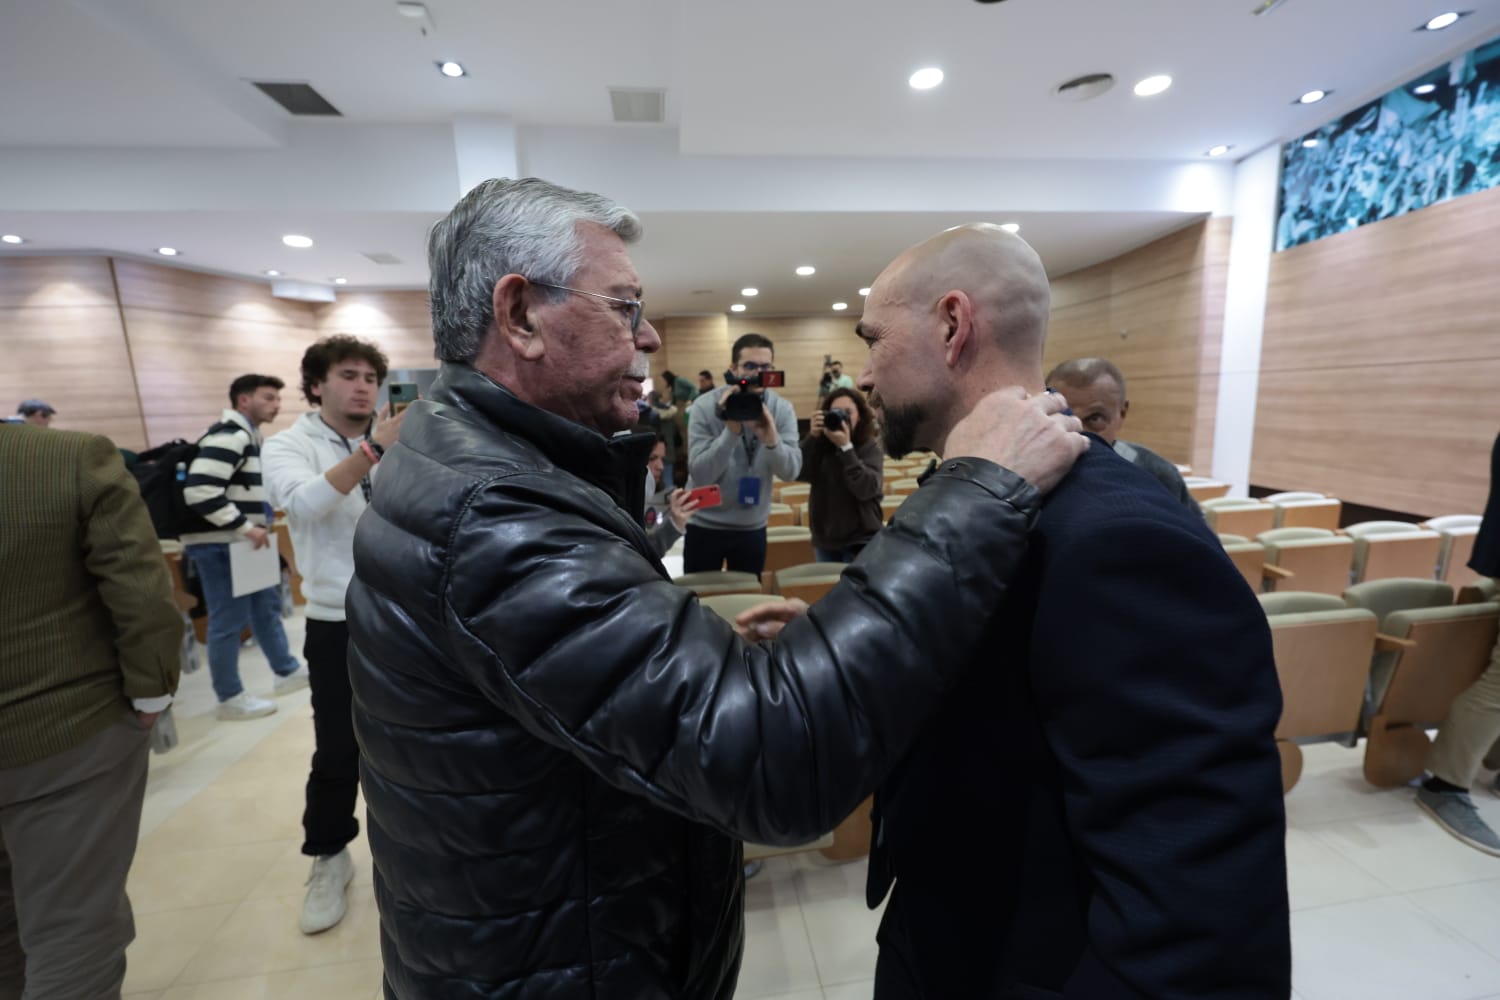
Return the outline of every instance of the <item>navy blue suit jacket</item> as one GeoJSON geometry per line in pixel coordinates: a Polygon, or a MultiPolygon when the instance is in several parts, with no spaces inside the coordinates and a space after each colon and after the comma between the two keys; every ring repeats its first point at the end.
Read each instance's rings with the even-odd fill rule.
{"type": "Polygon", "coordinates": [[[1290,993],[1290,947],[1280,766],[1272,735],[1282,708],[1267,623],[1258,603],[1212,533],[1150,476],[1096,440],[1048,500],[1035,526],[1026,563],[991,628],[989,645],[938,718],[877,794],[877,829],[867,892],[873,907],[895,881],[881,928],[876,1000],[968,1000],[1063,997],[1079,1000],[1286,1000],[1290,993]]]}

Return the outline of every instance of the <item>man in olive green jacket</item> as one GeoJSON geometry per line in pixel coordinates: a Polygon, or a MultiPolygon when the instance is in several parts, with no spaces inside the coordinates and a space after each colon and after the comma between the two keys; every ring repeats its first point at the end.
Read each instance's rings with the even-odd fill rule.
{"type": "Polygon", "coordinates": [[[146,782],[149,729],[170,702],[178,682],[181,618],[172,600],[166,568],[144,503],[114,444],[98,435],[0,424],[0,751],[0,1000],[21,997],[75,998],[119,997],[134,926],[124,885],[135,850],[146,782]]]}

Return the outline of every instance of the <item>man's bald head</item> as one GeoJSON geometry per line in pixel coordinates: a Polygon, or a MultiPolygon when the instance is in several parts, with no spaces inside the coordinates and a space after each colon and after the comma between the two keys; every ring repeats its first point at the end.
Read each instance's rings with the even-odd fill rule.
{"type": "Polygon", "coordinates": [[[879,294],[918,310],[929,307],[950,292],[962,292],[970,299],[978,332],[992,339],[1014,362],[1039,364],[1050,310],[1050,287],[1040,258],[1024,240],[994,224],[979,223],[953,227],[908,249],[888,267],[872,288],[871,295],[879,294]]]}

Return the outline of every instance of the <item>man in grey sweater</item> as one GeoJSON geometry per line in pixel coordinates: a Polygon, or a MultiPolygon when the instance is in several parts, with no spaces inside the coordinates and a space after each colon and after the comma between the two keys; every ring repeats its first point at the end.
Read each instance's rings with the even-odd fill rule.
{"type": "MultiPolygon", "coordinates": [[[[691,572],[726,569],[761,574],[766,558],[766,527],[770,509],[772,476],[794,481],[802,467],[794,409],[788,401],[770,389],[727,386],[700,395],[692,405],[689,421],[689,446],[690,488],[716,484],[721,488],[722,505],[699,510],[687,528],[684,551],[684,571],[691,572]],[[729,396],[745,392],[760,397],[759,416],[753,420],[726,420],[724,406],[729,396]]],[[[732,351],[733,374],[740,378],[752,378],[774,369],[774,345],[768,338],[749,332],[735,341],[732,351]]]]}

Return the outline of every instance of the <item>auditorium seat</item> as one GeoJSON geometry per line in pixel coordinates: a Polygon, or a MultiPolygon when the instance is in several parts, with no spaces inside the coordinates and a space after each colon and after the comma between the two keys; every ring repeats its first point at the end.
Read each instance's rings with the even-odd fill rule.
{"type": "Polygon", "coordinates": [[[1201,504],[1206,501],[1225,497],[1231,488],[1229,484],[1203,477],[1184,476],[1184,481],[1192,498],[1201,504]]]}
{"type": "Polygon", "coordinates": [[[882,509],[882,521],[887,524],[895,513],[906,500],[906,496],[892,496],[888,495],[883,498],[881,503],[882,509]]]}
{"type": "Polygon", "coordinates": [[[1266,616],[1339,610],[1351,607],[1346,601],[1336,596],[1312,592],[1287,590],[1259,595],[1258,599],[1266,616]]]}
{"type": "Polygon", "coordinates": [[[844,563],[825,563],[813,562],[786,567],[776,572],[773,585],[774,592],[787,599],[797,598],[813,604],[835,586],[848,564],[844,563]]]}
{"type": "Polygon", "coordinates": [[[1435,579],[1441,540],[1440,534],[1410,523],[1391,521],[1372,521],[1348,525],[1342,532],[1356,539],[1351,576],[1353,582],[1397,578],[1435,579]]]}
{"type": "Polygon", "coordinates": [[[887,496],[898,496],[903,497],[908,496],[915,492],[919,486],[918,478],[904,478],[885,483],[884,491],[887,496]]]}
{"type": "Polygon", "coordinates": [[[1460,590],[1456,600],[1456,604],[1471,604],[1486,601],[1500,602],[1500,582],[1487,577],[1480,577],[1471,583],[1463,586],[1460,590]]]}
{"type": "Polygon", "coordinates": [[[796,526],[800,524],[799,509],[783,503],[773,503],[770,507],[767,524],[768,527],[787,526],[796,526]]]}
{"type": "Polygon", "coordinates": [[[1478,576],[1468,565],[1482,518],[1478,515],[1447,515],[1430,519],[1422,523],[1421,527],[1438,532],[1441,537],[1437,572],[1438,578],[1458,588],[1469,583],[1478,576]]]}
{"type": "Polygon", "coordinates": [[[1259,543],[1237,535],[1220,535],[1219,538],[1227,555],[1252,589],[1258,594],[1262,591],[1267,580],[1271,578],[1280,579],[1286,578],[1280,569],[1268,567],[1265,548],[1259,543]]]}
{"type": "Polygon", "coordinates": [[[1372,698],[1364,765],[1365,780],[1378,787],[1399,787],[1422,775],[1431,743],[1424,729],[1438,726],[1448,716],[1454,698],[1471,686],[1487,668],[1500,626],[1500,604],[1484,603],[1398,610],[1382,619],[1376,649],[1386,651],[1394,659],[1383,689],[1372,698]]]}
{"type": "Polygon", "coordinates": [[[1266,502],[1277,504],[1310,500],[1316,500],[1329,499],[1325,494],[1313,491],[1285,491],[1268,495],[1263,498],[1266,502]]]}
{"type": "Polygon", "coordinates": [[[1254,499],[1221,497],[1200,502],[1210,527],[1217,533],[1242,535],[1248,537],[1253,537],[1274,527],[1275,507],[1254,499]]]}
{"type": "MultiPolygon", "coordinates": [[[[1298,743],[1332,739],[1349,739],[1358,729],[1377,625],[1376,615],[1365,609],[1340,607],[1323,610],[1307,610],[1268,614],[1276,668],[1283,696],[1283,712],[1274,733],[1281,759],[1284,794],[1294,788],[1302,773],[1303,755],[1298,743]]],[[[1319,594],[1304,596],[1337,602],[1337,598],[1319,594]]]]}
{"type": "Polygon", "coordinates": [[[764,593],[759,579],[752,573],[719,570],[688,573],[673,578],[672,582],[678,586],[691,590],[700,596],[754,594],[764,597],[764,593]]]}
{"type": "Polygon", "coordinates": [[[773,573],[787,567],[815,561],[815,554],[809,529],[802,527],[776,527],[767,529],[767,553],[763,573],[773,573]]]}
{"type": "MultiPolygon", "coordinates": [[[[1256,540],[1265,546],[1266,562],[1292,574],[1283,586],[1297,590],[1340,596],[1348,586],[1354,546],[1353,540],[1326,529],[1299,527],[1287,527],[1261,533],[1256,540]]],[[[1276,590],[1277,581],[1270,580],[1269,585],[1276,590]]]]}
{"type": "Polygon", "coordinates": [[[811,484],[799,482],[789,482],[782,485],[777,502],[787,505],[805,504],[810,494],[811,484]]]}
{"type": "Polygon", "coordinates": [[[1317,528],[1333,531],[1339,527],[1342,514],[1342,502],[1334,498],[1324,497],[1309,497],[1305,498],[1284,500],[1267,499],[1276,508],[1275,523],[1277,528],[1293,528],[1302,527],[1317,528]]]}

